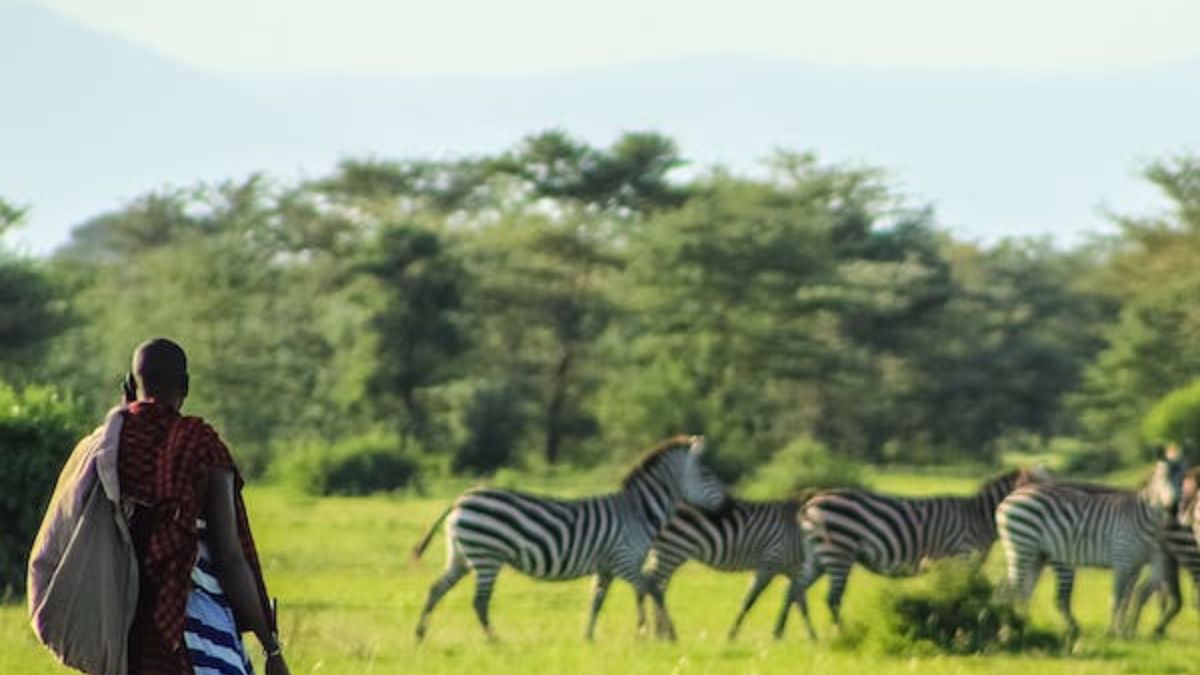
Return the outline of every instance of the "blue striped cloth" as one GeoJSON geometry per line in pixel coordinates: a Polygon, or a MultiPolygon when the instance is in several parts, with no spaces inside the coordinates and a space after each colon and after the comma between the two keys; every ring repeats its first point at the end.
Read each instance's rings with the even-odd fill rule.
{"type": "Polygon", "coordinates": [[[214,573],[209,550],[201,539],[197,562],[192,572],[192,585],[187,604],[184,637],[195,675],[253,675],[254,671],[248,658],[229,603],[214,573]]]}

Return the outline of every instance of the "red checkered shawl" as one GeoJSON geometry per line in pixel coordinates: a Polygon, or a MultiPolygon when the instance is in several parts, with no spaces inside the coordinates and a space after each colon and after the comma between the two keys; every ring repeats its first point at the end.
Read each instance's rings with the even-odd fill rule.
{"type": "Polygon", "coordinates": [[[190,575],[196,561],[198,536],[196,521],[202,517],[208,472],[214,469],[233,471],[237,485],[235,504],[239,538],[246,558],[257,580],[261,603],[268,607],[267,594],[241,494],[242,480],[229,452],[212,427],[196,416],[183,417],[169,406],[141,400],[130,405],[125,413],[118,455],[118,469],[123,500],[138,506],[133,517],[134,538],[142,574],[138,612],[131,634],[131,666],[139,673],[190,673],[183,636],[187,598],[191,588],[190,575]]]}

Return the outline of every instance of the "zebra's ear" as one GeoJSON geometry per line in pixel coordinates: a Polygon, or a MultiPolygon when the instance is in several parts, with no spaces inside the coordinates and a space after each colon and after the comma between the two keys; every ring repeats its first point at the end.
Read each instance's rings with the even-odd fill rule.
{"type": "Polygon", "coordinates": [[[703,435],[692,435],[689,439],[690,443],[689,452],[694,455],[698,455],[702,453],[705,443],[703,435]]]}

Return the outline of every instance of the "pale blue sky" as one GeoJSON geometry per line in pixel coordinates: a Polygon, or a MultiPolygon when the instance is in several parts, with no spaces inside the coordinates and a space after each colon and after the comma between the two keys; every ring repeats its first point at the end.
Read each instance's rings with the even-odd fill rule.
{"type": "Polygon", "coordinates": [[[334,0],[42,0],[45,5],[97,28],[148,45],[196,67],[223,71],[377,73],[404,75],[481,74],[527,74],[685,55],[728,52],[800,59],[816,64],[908,68],[938,67],[1013,70],[1109,70],[1160,65],[1200,56],[1195,27],[1200,26],[1200,2],[1190,0],[727,0],[720,2],[684,0],[334,0]]]}
{"type": "Polygon", "coordinates": [[[882,166],[913,203],[934,205],[940,223],[958,236],[991,240],[1006,236],[1048,236],[1069,243],[1112,228],[1101,208],[1140,214],[1163,203],[1136,173],[1150,160],[1200,149],[1200,40],[1200,0],[727,0],[717,5],[699,0],[335,0],[0,0],[0,78],[16,105],[0,105],[0,196],[31,209],[27,224],[5,238],[33,252],[48,252],[68,238],[71,228],[151,190],[264,172],[284,182],[324,175],[343,157],[450,157],[500,151],[530,132],[557,127],[601,145],[627,130],[658,130],[678,140],[683,154],[702,166],[718,162],[743,169],[778,147],[815,151],[825,160],[882,166]]]}

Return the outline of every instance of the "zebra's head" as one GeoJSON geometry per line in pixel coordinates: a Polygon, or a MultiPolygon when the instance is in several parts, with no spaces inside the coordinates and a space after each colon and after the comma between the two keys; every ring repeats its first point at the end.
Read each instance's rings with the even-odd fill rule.
{"type": "Polygon", "coordinates": [[[1184,490],[1184,481],[1187,470],[1186,462],[1175,446],[1170,446],[1164,454],[1156,461],[1154,470],[1147,484],[1144,489],[1147,493],[1151,504],[1166,511],[1176,511],[1179,507],[1184,490]]]}
{"type": "Polygon", "coordinates": [[[685,502],[707,511],[716,511],[724,506],[727,496],[721,482],[704,464],[701,457],[704,441],[702,436],[679,435],[665,440],[644,453],[624,479],[621,489],[633,492],[642,503],[651,505],[651,509],[665,518],[670,518],[670,511],[679,502],[685,502]]]}
{"type": "Polygon", "coordinates": [[[720,509],[725,503],[728,497],[724,485],[702,460],[702,453],[704,446],[704,437],[696,435],[691,437],[689,446],[686,452],[680,479],[680,488],[681,498],[686,502],[704,510],[713,511],[720,509]]]}

